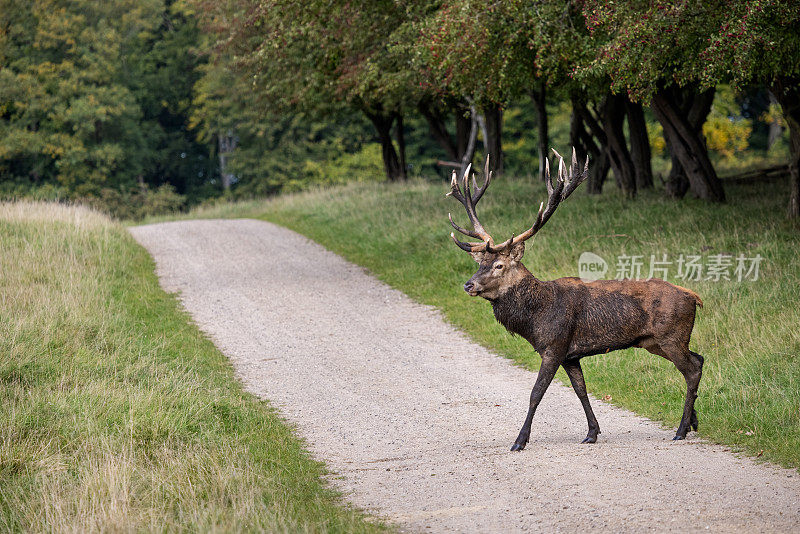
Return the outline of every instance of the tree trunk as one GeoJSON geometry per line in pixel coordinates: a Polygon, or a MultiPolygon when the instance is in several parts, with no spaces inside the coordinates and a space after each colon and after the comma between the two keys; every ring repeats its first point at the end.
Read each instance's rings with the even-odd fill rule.
{"type": "MultiPolygon", "coordinates": [[[[460,155],[458,147],[447,130],[444,114],[423,101],[418,104],[418,109],[420,113],[425,119],[428,125],[431,135],[439,144],[445,152],[447,157],[454,161],[460,160],[460,155]]],[[[456,121],[458,124],[458,116],[456,116],[456,121]]]]}
{"type": "Polygon", "coordinates": [[[504,160],[502,150],[502,118],[503,112],[501,107],[495,104],[484,108],[483,112],[485,119],[487,139],[485,139],[487,150],[487,154],[490,155],[490,169],[496,177],[503,173],[504,160]]]}
{"type": "Polygon", "coordinates": [[[589,171],[589,176],[587,180],[587,194],[600,194],[608,173],[610,165],[608,161],[607,151],[604,146],[605,135],[600,131],[600,145],[595,141],[595,137],[586,128],[584,117],[589,113],[584,103],[573,96],[572,101],[573,110],[571,115],[570,130],[571,145],[576,148],[576,156],[583,162],[588,155],[590,160],[589,171]]]}
{"type": "Polygon", "coordinates": [[[489,136],[487,129],[485,116],[482,113],[478,112],[475,106],[471,104],[471,116],[475,117],[476,121],[480,131],[485,153],[490,153],[489,148],[488,142],[489,136]]]}
{"type": "Polygon", "coordinates": [[[539,166],[539,177],[541,181],[545,181],[545,161],[548,156],[549,133],[548,128],[548,119],[546,107],[546,86],[544,82],[541,82],[538,88],[531,91],[531,97],[535,105],[537,116],[537,138],[539,166]]]}
{"type": "Polygon", "coordinates": [[[791,145],[791,152],[789,170],[790,168],[790,188],[789,203],[787,207],[787,216],[791,219],[795,219],[800,218],[800,117],[797,117],[793,120],[794,124],[790,133],[791,145]]]}
{"type": "Polygon", "coordinates": [[[634,197],[636,193],[636,180],[634,166],[627,144],[624,133],[623,124],[625,116],[625,97],[621,95],[608,94],[598,110],[603,129],[606,135],[609,157],[618,185],[626,196],[630,198],[634,197]]]}
{"type": "MultiPolygon", "coordinates": [[[[588,133],[582,126],[578,131],[584,131],[584,144],[589,147],[597,138],[597,155],[595,159],[598,164],[598,175],[596,181],[589,186],[590,193],[600,193],[609,166],[613,169],[617,184],[621,191],[628,196],[634,196],[636,191],[635,173],[632,160],[628,151],[621,123],[624,119],[624,108],[622,98],[614,95],[607,95],[593,113],[583,101],[578,98],[573,98],[573,110],[578,112],[582,122],[588,129],[588,133]]],[[[590,181],[592,176],[590,171],[590,181]]]]}
{"type": "MultiPolygon", "coordinates": [[[[768,152],[781,137],[783,132],[783,127],[777,117],[773,117],[773,120],[769,124],[767,147],[768,152]]],[[[777,99],[771,91],[769,93],[769,99],[770,105],[780,105],[777,99]]]]}
{"type": "Polygon", "coordinates": [[[665,188],[668,195],[678,199],[684,197],[690,186],[689,181],[684,172],[680,160],[675,156],[676,152],[671,146],[670,138],[665,136],[665,141],[671,156],[672,167],[665,183],[665,188]]]}
{"type": "Polygon", "coordinates": [[[780,104],[789,129],[790,141],[790,151],[789,166],[790,176],[789,201],[787,209],[787,214],[790,219],[800,218],[800,80],[782,77],[778,77],[772,85],[771,90],[780,104]]]}
{"type": "Polygon", "coordinates": [[[376,129],[382,149],[382,157],[386,176],[389,181],[398,181],[406,179],[405,168],[401,165],[392,140],[391,131],[392,125],[398,115],[394,113],[387,114],[378,112],[373,113],[365,110],[364,112],[373,124],[376,129]]]}
{"type": "Polygon", "coordinates": [[[234,174],[228,172],[228,159],[230,155],[235,149],[238,143],[238,138],[234,135],[232,131],[227,131],[226,133],[218,132],[218,153],[220,168],[220,173],[223,189],[226,191],[230,190],[232,184],[235,178],[234,174]]]}
{"type": "Polygon", "coordinates": [[[790,175],[790,188],[789,203],[787,209],[787,214],[790,219],[795,219],[800,218],[800,116],[796,116],[792,119],[787,121],[790,126],[790,161],[789,165],[790,175]]]}
{"type": "MultiPolygon", "coordinates": [[[[456,133],[457,161],[461,161],[468,150],[472,128],[472,122],[474,118],[469,108],[463,104],[459,104],[456,108],[456,133]]],[[[471,162],[473,155],[470,155],[471,162]]]]}
{"type": "Polygon", "coordinates": [[[399,162],[405,176],[407,172],[406,154],[406,150],[403,115],[398,113],[396,116],[396,139],[398,147],[399,158],[399,162]]]}
{"type": "Polygon", "coordinates": [[[702,132],[702,124],[713,100],[713,89],[698,94],[689,89],[678,90],[674,88],[667,88],[657,91],[653,98],[652,108],[664,131],[665,138],[669,140],[671,155],[680,162],[683,172],[688,180],[691,191],[701,199],[724,203],[725,197],[723,187],[710,161],[702,132]],[[683,96],[680,92],[687,92],[683,96]]]}
{"type": "Polygon", "coordinates": [[[644,113],[641,104],[632,102],[627,97],[625,102],[629,128],[630,148],[631,158],[633,162],[637,190],[645,189],[649,189],[653,187],[653,178],[651,162],[651,151],[644,113]]]}
{"type": "MultiPolygon", "coordinates": [[[[702,134],[702,127],[710,111],[713,101],[714,91],[710,90],[697,94],[691,91],[686,90],[676,93],[676,104],[683,115],[687,117],[689,123],[694,132],[703,139],[702,134]]],[[[665,135],[665,141],[671,157],[672,167],[664,187],[668,195],[677,198],[682,198],[690,188],[689,180],[677,155],[677,150],[672,148],[672,137],[665,135]]]]}
{"type": "Polygon", "coordinates": [[[478,127],[478,117],[473,105],[470,115],[470,125],[464,150],[460,160],[460,167],[458,175],[459,180],[462,178],[468,166],[473,161],[476,146],[478,127]]]}

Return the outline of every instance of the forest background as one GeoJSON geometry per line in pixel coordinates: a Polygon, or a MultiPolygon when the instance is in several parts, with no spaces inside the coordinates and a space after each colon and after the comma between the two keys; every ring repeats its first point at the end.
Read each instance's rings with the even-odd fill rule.
{"type": "Polygon", "coordinates": [[[135,219],[229,198],[251,198],[352,181],[440,180],[491,153],[494,172],[540,180],[548,147],[574,148],[593,162],[587,192],[595,195],[614,187],[630,199],[649,188],[678,200],[688,194],[713,202],[724,202],[726,181],[757,181],[785,192],[788,216],[800,216],[800,5],[790,1],[506,0],[489,4],[467,0],[442,1],[134,0],[0,0],[0,198],[33,198],[88,203],[122,219],[135,219]]]}

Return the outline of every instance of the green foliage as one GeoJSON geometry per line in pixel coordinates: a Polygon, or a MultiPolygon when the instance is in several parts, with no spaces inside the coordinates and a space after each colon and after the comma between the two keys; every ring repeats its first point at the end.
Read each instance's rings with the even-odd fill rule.
{"type": "Polygon", "coordinates": [[[627,91],[633,99],[647,101],[660,85],[676,83],[684,86],[698,71],[697,55],[702,44],[698,41],[698,34],[704,27],[703,19],[708,15],[704,2],[660,0],[628,0],[622,2],[600,1],[585,2],[584,9],[587,29],[602,40],[592,63],[584,67],[582,74],[607,75],[611,78],[610,88],[614,92],[627,91]]]}
{"type": "Polygon", "coordinates": [[[521,85],[530,84],[534,76],[535,67],[528,44],[527,24],[519,5],[510,3],[505,6],[484,8],[483,3],[466,0],[445,4],[425,21],[420,41],[419,52],[431,67],[432,75],[428,82],[439,92],[474,98],[480,103],[505,102],[513,95],[519,95],[521,85]]]}
{"type": "Polygon", "coordinates": [[[749,147],[749,139],[753,130],[753,121],[742,117],[740,108],[735,99],[733,91],[727,86],[721,86],[717,90],[711,112],[707,121],[703,126],[703,131],[709,150],[726,160],[730,161],[749,147]]]}
{"type": "Polygon", "coordinates": [[[445,4],[420,24],[422,36],[417,46],[418,56],[423,57],[430,70],[428,83],[441,93],[449,93],[474,98],[481,103],[494,102],[504,103],[529,95],[532,90],[542,84],[564,93],[571,88],[586,90],[587,79],[573,85],[571,76],[576,66],[593,55],[595,45],[592,37],[585,29],[579,13],[579,3],[550,0],[534,3],[518,0],[488,4],[471,0],[460,0],[445,4]]]}
{"type": "Polygon", "coordinates": [[[122,82],[125,58],[141,34],[154,26],[160,5],[155,0],[106,2],[96,0],[19,2],[15,0],[5,0],[0,8],[0,26],[9,29],[0,43],[2,64],[0,71],[0,169],[3,174],[35,181],[56,181],[77,194],[92,194],[104,187],[116,187],[133,184],[143,169],[141,157],[145,137],[139,127],[141,115],[134,93],[122,82]]]}
{"type": "Polygon", "coordinates": [[[722,116],[712,113],[703,127],[703,131],[709,150],[714,152],[727,159],[733,159],[735,155],[747,149],[748,145],[748,139],[752,131],[751,121],[746,119],[736,120],[727,116],[722,116]]]}
{"type": "Polygon", "coordinates": [[[706,16],[707,34],[704,48],[698,58],[703,64],[700,77],[708,85],[728,80],[737,88],[754,81],[769,84],[777,76],[789,79],[800,78],[800,64],[797,60],[800,54],[800,4],[792,0],[729,0],[724,2],[710,4],[718,8],[706,16]]]}
{"type": "MultiPolygon", "coordinates": [[[[505,168],[509,174],[521,177],[526,176],[535,177],[538,172],[538,156],[537,149],[538,137],[531,98],[523,97],[511,101],[504,111],[503,120],[505,168]]],[[[548,114],[550,122],[549,135],[550,145],[554,147],[569,146],[569,131],[571,107],[568,101],[562,101],[548,106],[548,114]]]]}
{"type": "Polygon", "coordinates": [[[800,64],[796,61],[800,53],[800,5],[790,0],[680,0],[629,0],[621,1],[593,0],[584,4],[587,28],[592,32],[601,35],[605,43],[597,49],[594,61],[587,71],[607,73],[611,79],[611,89],[617,92],[626,90],[636,99],[647,100],[659,86],[674,84],[683,86],[696,81],[707,87],[728,81],[737,89],[753,82],[770,84],[776,77],[793,78],[800,76],[800,64]]]}
{"type": "Polygon", "coordinates": [[[364,124],[344,118],[341,123],[316,122],[301,114],[295,115],[273,116],[267,124],[243,124],[238,131],[241,132],[240,147],[230,160],[230,167],[238,179],[232,191],[235,197],[254,197],[301,190],[314,186],[339,183],[347,177],[359,176],[360,180],[382,180],[383,176],[379,144],[371,143],[364,124]]]}
{"type": "MultiPolygon", "coordinates": [[[[246,81],[229,70],[223,61],[219,60],[204,66],[203,77],[197,82],[191,124],[201,139],[216,145],[219,135],[233,135],[238,145],[228,156],[227,168],[236,178],[231,192],[234,197],[266,196],[289,191],[295,191],[317,185],[340,183],[348,175],[366,176],[366,171],[378,170],[370,179],[381,179],[383,174],[379,150],[375,162],[361,153],[374,140],[370,125],[361,116],[330,110],[324,119],[313,112],[271,110],[255,98],[246,81]]],[[[375,150],[370,148],[368,153],[374,156],[375,150]]]]}
{"type": "Polygon", "coordinates": [[[0,40],[0,176],[11,182],[36,184],[59,184],[70,198],[101,197],[106,189],[121,191],[133,188],[140,179],[154,186],[169,182],[182,192],[191,192],[196,182],[208,171],[208,150],[186,133],[185,118],[189,106],[197,60],[192,50],[198,35],[197,25],[169,1],[96,0],[23,2],[4,0],[0,6],[0,27],[7,28],[0,40]]]}
{"type": "Polygon", "coordinates": [[[413,103],[414,84],[410,81],[417,76],[403,56],[403,48],[394,46],[393,31],[403,31],[403,24],[408,14],[402,6],[390,1],[346,2],[279,0],[242,0],[231,5],[224,5],[208,0],[197,0],[198,9],[208,24],[216,26],[225,53],[236,58],[230,65],[245,76],[260,99],[273,109],[289,110],[300,109],[324,112],[339,108],[344,104],[375,111],[396,109],[407,102],[413,103]]]}
{"type": "Polygon", "coordinates": [[[131,88],[142,111],[140,126],[146,142],[145,164],[143,180],[152,186],[169,183],[193,202],[216,191],[208,189],[208,181],[214,177],[215,168],[208,143],[188,127],[193,107],[194,88],[201,75],[205,57],[201,52],[202,43],[197,21],[186,9],[183,4],[174,0],[164,0],[159,23],[146,37],[136,41],[137,47],[127,58],[125,83],[131,88]]]}
{"type": "Polygon", "coordinates": [[[175,187],[170,184],[164,184],[152,190],[145,183],[138,188],[130,191],[108,188],[101,189],[98,194],[87,198],[85,202],[94,208],[121,220],[132,220],[137,221],[152,215],[177,213],[186,205],[186,198],[176,192],[175,187]]]}
{"type": "MultiPolygon", "coordinates": [[[[524,174],[537,166],[534,108],[527,102],[532,92],[546,89],[552,138],[565,140],[569,124],[564,102],[575,96],[591,102],[613,90],[644,100],[665,84],[728,84],[750,95],[749,83],[778,87],[787,100],[799,82],[800,7],[787,0],[680,0],[507,1],[487,4],[473,0],[396,2],[264,0],[111,0],[0,0],[0,196],[33,195],[44,198],[89,199],[117,214],[144,182],[151,191],[169,183],[188,205],[222,193],[221,182],[234,178],[233,196],[269,195],[339,181],[374,170],[372,125],[359,115],[367,111],[390,122],[403,115],[411,174],[443,174],[434,162],[445,157],[416,112],[419,103],[451,114],[468,100],[480,105],[501,104],[505,109],[506,166],[524,174]],[[221,148],[220,139],[229,139],[236,147],[221,148]]],[[[743,157],[742,148],[765,150],[769,130],[758,118],[767,106],[745,109],[745,97],[736,97],[737,109],[712,115],[705,129],[711,149],[728,165],[743,157]]],[[[786,141],[771,146],[774,155],[786,153],[786,141]]],[[[657,125],[650,124],[652,141],[662,144],[657,125]]],[[[654,152],[664,156],[664,146],[657,145],[654,152]]]]}
{"type": "Polygon", "coordinates": [[[373,143],[364,146],[360,151],[352,154],[345,153],[330,160],[318,161],[307,160],[305,170],[314,184],[339,185],[351,182],[380,181],[384,178],[381,157],[381,148],[379,144],[373,143]]]}
{"type": "Polygon", "coordinates": [[[659,122],[647,122],[648,138],[651,148],[651,152],[654,157],[664,157],[669,155],[666,146],[666,142],[663,133],[663,128],[659,122]]]}

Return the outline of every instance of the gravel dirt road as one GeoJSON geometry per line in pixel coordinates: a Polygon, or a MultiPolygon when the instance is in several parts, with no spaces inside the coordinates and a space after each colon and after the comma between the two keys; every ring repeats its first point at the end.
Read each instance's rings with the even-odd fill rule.
{"type": "Polygon", "coordinates": [[[431,308],[419,305],[304,237],[272,224],[251,220],[206,220],[157,224],[132,228],[132,233],[154,256],[163,288],[178,293],[186,309],[234,365],[247,390],[270,400],[297,429],[314,455],[330,466],[333,481],[353,503],[412,532],[573,532],[591,530],[607,532],[677,531],[754,532],[800,532],[800,479],[798,472],[762,465],[693,439],[673,443],[674,432],[628,412],[593,399],[602,433],[596,445],[581,445],[587,425],[578,400],[571,390],[554,382],[536,413],[531,441],[522,453],[508,452],[523,420],[535,375],[469,341],[431,308]]]}

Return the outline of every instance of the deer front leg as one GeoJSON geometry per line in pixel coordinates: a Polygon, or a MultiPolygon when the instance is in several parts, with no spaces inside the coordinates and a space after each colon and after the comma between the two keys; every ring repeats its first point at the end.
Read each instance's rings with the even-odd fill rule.
{"type": "Polygon", "coordinates": [[[524,449],[529,440],[532,422],[536,409],[551,382],[560,363],[560,358],[552,354],[546,354],[542,356],[542,363],[538,373],[536,381],[531,393],[529,408],[525,421],[515,442],[511,447],[511,451],[519,451],[524,449]]]}
{"type": "Polygon", "coordinates": [[[573,388],[583,407],[587,419],[589,430],[587,436],[581,443],[595,443],[600,432],[599,425],[590,405],[582,369],[578,361],[564,362],[563,366],[568,375],[573,388]]]}

